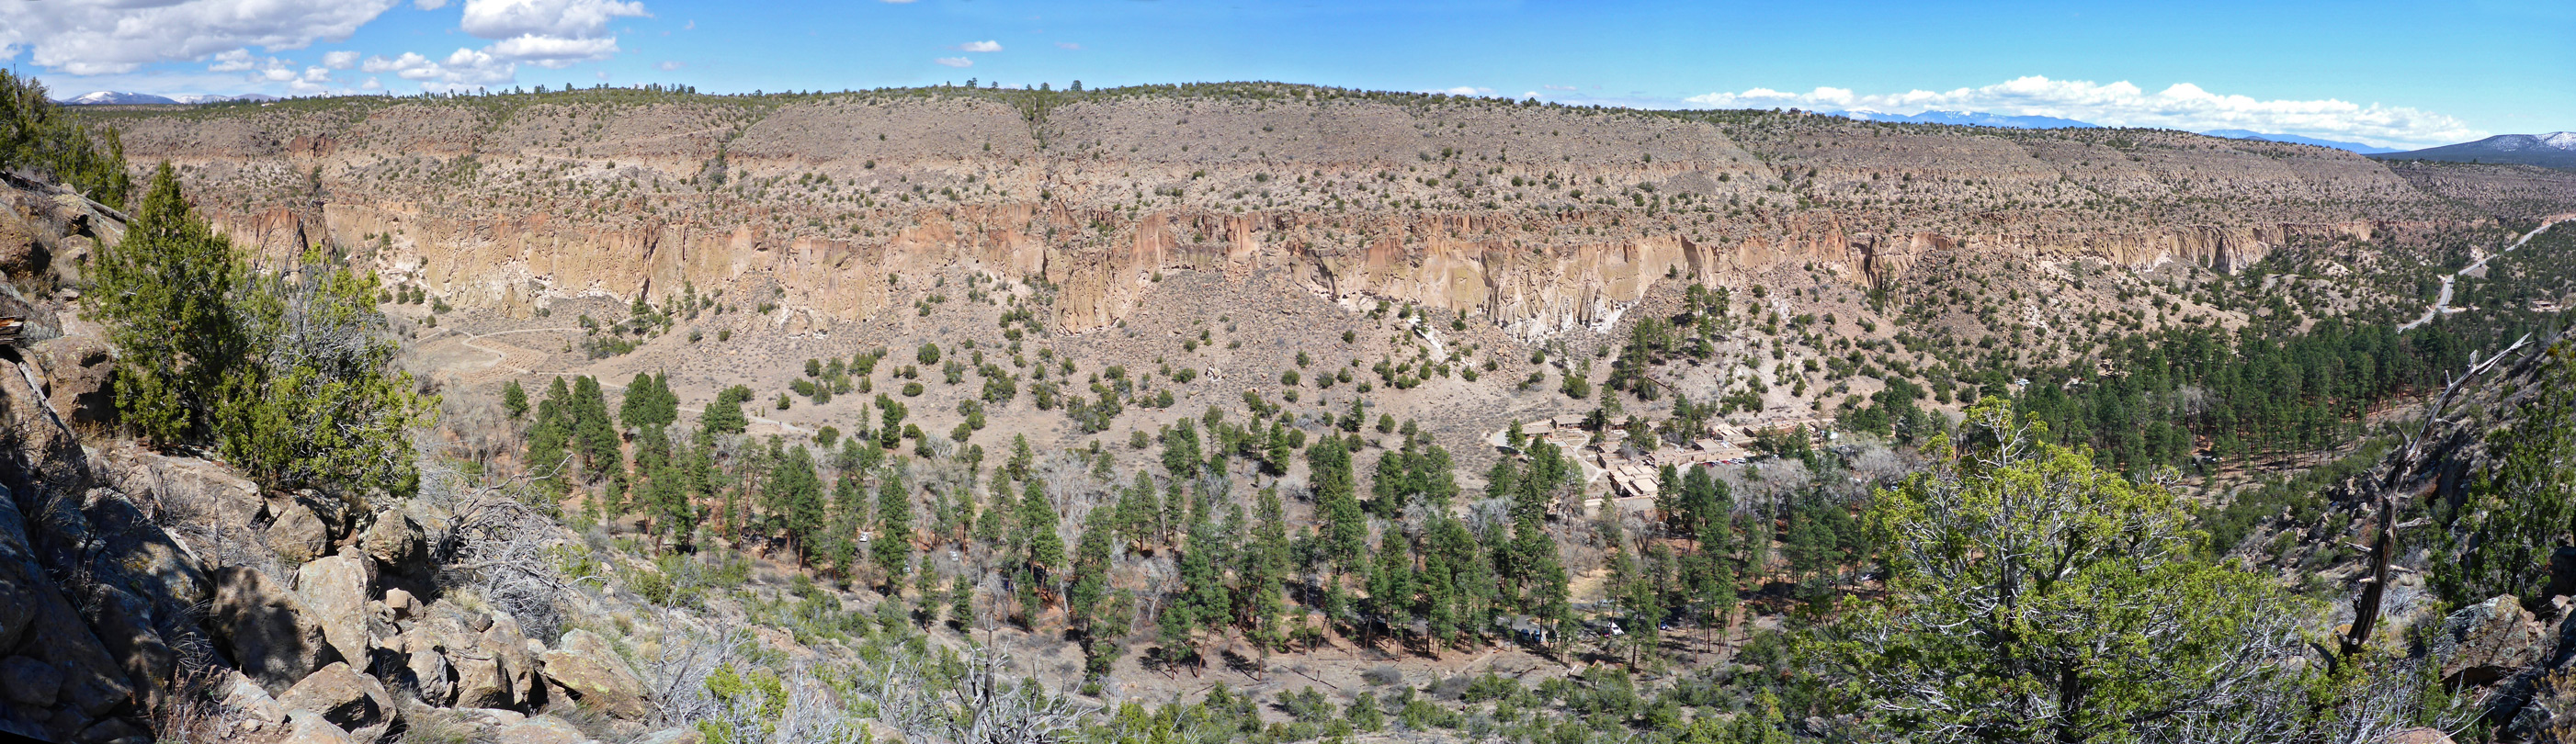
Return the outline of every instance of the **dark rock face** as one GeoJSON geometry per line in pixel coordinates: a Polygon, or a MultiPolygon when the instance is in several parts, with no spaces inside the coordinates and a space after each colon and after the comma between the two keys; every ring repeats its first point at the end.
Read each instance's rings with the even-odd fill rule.
{"type": "Polygon", "coordinates": [[[26,690],[11,689],[1,720],[45,721],[39,733],[58,738],[69,738],[125,705],[137,692],[124,667],[90,626],[87,615],[53,581],[39,561],[14,493],[0,488],[0,654],[8,654],[9,666],[0,667],[0,673],[26,682],[26,690]],[[51,686],[51,694],[40,694],[40,687],[51,686]]]}

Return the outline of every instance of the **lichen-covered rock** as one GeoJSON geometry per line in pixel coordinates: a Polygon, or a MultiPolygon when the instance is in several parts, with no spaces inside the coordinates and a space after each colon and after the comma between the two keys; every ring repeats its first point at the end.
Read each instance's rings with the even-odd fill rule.
{"type": "Polygon", "coordinates": [[[376,679],[351,669],[345,662],[335,662],[307,676],[277,698],[278,705],[288,710],[311,710],[346,731],[376,726],[389,722],[396,713],[391,696],[376,679]]]}
{"type": "Polygon", "coordinates": [[[368,608],[375,580],[374,567],[367,556],[353,548],[344,548],[339,554],[307,562],[297,570],[296,593],[324,630],[329,642],[342,658],[356,664],[368,664],[373,646],[368,628],[368,608]]]}
{"type": "Polygon", "coordinates": [[[490,656],[498,663],[502,683],[510,692],[511,707],[531,709],[542,700],[538,658],[528,647],[529,640],[515,618],[506,613],[493,613],[489,627],[482,632],[478,650],[490,656]]]}
{"type": "Polygon", "coordinates": [[[358,744],[342,727],[331,722],[318,712],[298,710],[291,714],[291,727],[280,744],[358,744]]]}
{"type": "Polygon", "coordinates": [[[430,569],[425,559],[426,549],[423,530],[416,522],[402,512],[389,510],[376,516],[374,522],[361,539],[365,552],[386,570],[407,575],[422,576],[430,569]]]}
{"type": "Polygon", "coordinates": [[[239,711],[248,718],[265,723],[277,723],[285,720],[285,713],[271,694],[254,681],[237,671],[228,672],[219,683],[217,698],[222,704],[233,710],[239,711]]]}
{"type": "Polygon", "coordinates": [[[455,700],[457,688],[454,669],[449,663],[445,655],[433,649],[424,647],[411,650],[407,654],[405,668],[411,683],[422,702],[434,707],[445,707],[455,700]]]}
{"type": "Polygon", "coordinates": [[[544,676],[571,692],[580,705],[630,720],[640,720],[650,713],[647,687],[607,640],[588,631],[576,629],[565,634],[556,648],[542,654],[544,676]]]}
{"type": "Polygon", "coordinates": [[[108,422],[115,416],[112,385],[114,368],[107,343],[95,336],[77,334],[49,341],[39,345],[39,355],[49,380],[49,401],[56,411],[72,424],[91,424],[108,422]]]}
{"type": "Polygon", "coordinates": [[[565,720],[551,715],[540,715],[500,728],[496,738],[499,744],[580,744],[589,738],[565,720]]]}
{"type": "Polygon", "coordinates": [[[342,660],[321,625],[294,594],[258,570],[234,565],[216,571],[217,594],[210,610],[210,623],[217,640],[248,676],[273,694],[283,691],[322,666],[342,660]]]}
{"type": "Polygon", "coordinates": [[[308,506],[291,500],[282,503],[272,501],[269,507],[276,519],[263,532],[265,544],[282,558],[290,562],[301,563],[322,557],[329,548],[331,540],[328,528],[320,516],[308,506]]]}
{"type": "Polygon", "coordinates": [[[2442,680],[2454,686],[2479,686],[2491,683],[2547,658],[2547,635],[2514,595],[2502,595],[2457,611],[2446,617],[2440,633],[2433,639],[2429,653],[2439,661],[2442,680]]]}

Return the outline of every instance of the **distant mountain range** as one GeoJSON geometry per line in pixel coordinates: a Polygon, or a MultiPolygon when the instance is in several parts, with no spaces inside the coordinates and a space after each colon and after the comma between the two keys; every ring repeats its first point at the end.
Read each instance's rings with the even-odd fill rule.
{"type": "MultiPolygon", "coordinates": [[[[1867,121],[1975,126],[2022,129],[2092,128],[2099,125],[2081,121],[2056,117],[2004,115],[1984,112],[1930,111],[1909,115],[1860,110],[1821,112],[1867,121]]],[[[2316,145],[2366,154],[2397,152],[2393,148],[2291,135],[2229,129],[2207,131],[2202,134],[2227,138],[2316,145]]]]}
{"type": "Polygon", "coordinates": [[[69,105],[127,105],[150,104],[196,104],[238,101],[275,101],[279,97],[256,93],[226,96],[222,95],[195,95],[163,96],[150,94],[110,91],[97,91],[58,102],[69,105]]]}
{"type": "Polygon", "coordinates": [[[1829,112],[1857,120],[1908,123],[1958,125],[2024,129],[2090,128],[2097,125],[2074,120],[2043,116],[2014,116],[1981,112],[1927,111],[1912,115],[1894,114],[1865,110],[1829,112]]]}
{"type": "Polygon", "coordinates": [[[2316,145],[2364,154],[2372,154],[2400,152],[2396,149],[2352,142],[2337,141],[2294,135],[2264,133],[2238,129],[2223,129],[2200,132],[2206,135],[2236,139],[2246,139],[2276,142],[2316,145]]]}
{"type": "Polygon", "coordinates": [[[2372,155],[2378,159],[2524,164],[2555,168],[2576,169],[2576,132],[2561,131],[2539,135],[2517,134],[2497,135],[2476,141],[2417,150],[2372,155]]]}

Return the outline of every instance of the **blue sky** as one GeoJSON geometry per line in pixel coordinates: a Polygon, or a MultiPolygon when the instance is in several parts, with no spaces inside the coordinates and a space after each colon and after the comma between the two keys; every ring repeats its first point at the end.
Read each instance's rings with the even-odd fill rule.
{"type": "Polygon", "coordinates": [[[1666,107],[1796,107],[1913,113],[1933,109],[2052,115],[2104,124],[2204,129],[2236,128],[2401,146],[2440,144],[2493,134],[2576,130],[2576,2],[2524,0],[2446,3],[2326,2],[1511,2],[1503,0],[1088,0],[951,0],[718,3],[677,0],[0,0],[0,52],[66,97],[98,89],[170,94],[321,94],[660,82],[697,86],[703,92],[862,88],[983,79],[1011,86],[1083,81],[1087,86],[1254,79],[1390,90],[1445,90],[1566,102],[1666,107]]]}

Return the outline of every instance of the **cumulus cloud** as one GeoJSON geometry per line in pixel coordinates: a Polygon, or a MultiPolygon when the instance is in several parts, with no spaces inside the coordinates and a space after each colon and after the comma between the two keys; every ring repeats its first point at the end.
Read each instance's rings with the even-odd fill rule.
{"type": "Polygon", "coordinates": [[[958,68],[971,67],[973,64],[973,60],[963,57],[945,57],[933,59],[935,63],[945,66],[958,68]]]}
{"type": "Polygon", "coordinates": [[[675,71],[681,69],[685,64],[679,61],[663,61],[655,65],[655,69],[666,72],[675,71]]]}
{"type": "Polygon", "coordinates": [[[0,57],[12,57],[27,50],[36,65],[79,76],[130,72],[152,62],[208,59],[211,55],[253,47],[280,50],[304,48],[318,41],[344,41],[358,28],[392,7],[398,0],[158,0],[154,2],[0,2],[0,57]]]}
{"type": "Polygon", "coordinates": [[[499,40],[481,50],[499,59],[559,70],[579,62],[608,59],[620,50],[615,36],[607,34],[609,22],[618,17],[651,17],[641,2],[619,2],[615,0],[466,0],[461,28],[474,36],[499,40]]]}
{"type": "Polygon", "coordinates": [[[484,51],[460,48],[443,59],[435,60],[416,53],[405,53],[396,58],[370,57],[361,64],[361,70],[368,73],[392,73],[397,77],[418,83],[424,91],[457,91],[508,84],[515,79],[515,64],[484,51]]]}
{"type": "Polygon", "coordinates": [[[2486,135],[2454,117],[2413,108],[2353,103],[2335,99],[2303,100],[2266,100],[2211,92],[2189,83],[2177,83],[2153,94],[2126,80],[2107,84],[2030,76],[1982,87],[1937,91],[1916,90],[1891,94],[1862,94],[1845,88],[1821,87],[1802,93],[1762,88],[1705,94],[1684,99],[1687,103],[1709,108],[1799,108],[1872,112],[1907,115],[1936,110],[2061,117],[2106,126],[2151,127],[2187,130],[2240,129],[2385,144],[2434,144],[2474,139],[2486,135]]]}
{"type": "Polygon", "coordinates": [[[358,62],[361,56],[357,51],[342,50],[329,52],[323,55],[323,66],[336,70],[345,70],[354,67],[358,62]]]}
{"type": "Polygon", "coordinates": [[[486,52],[498,57],[553,69],[561,69],[577,62],[606,59],[619,50],[615,38],[593,38],[587,39],[532,35],[523,35],[500,41],[485,48],[486,52]]]}
{"type": "Polygon", "coordinates": [[[1444,94],[1456,96],[1489,96],[1496,92],[1492,89],[1484,87],[1459,86],[1450,88],[1429,90],[1422,92],[1444,94]]]}
{"type": "Polygon", "coordinates": [[[428,91],[461,91],[512,84],[521,64],[560,70],[581,62],[608,59],[620,51],[616,37],[608,33],[610,22],[620,17],[652,17],[642,3],[613,0],[465,0],[460,27],[467,33],[494,41],[479,49],[459,48],[440,60],[409,52],[393,58],[374,56],[363,61],[360,68],[367,73],[391,73],[428,91]]]}
{"type": "Polygon", "coordinates": [[[415,0],[414,4],[416,8],[424,11],[441,9],[447,5],[447,0],[415,0]]]}
{"type": "Polygon", "coordinates": [[[602,36],[613,17],[651,17],[641,2],[618,2],[614,0],[466,0],[460,28],[470,34],[486,39],[503,39],[528,35],[570,38],[589,38],[602,36]]]}
{"type": "Polygon", "coordinates": [[[960,51],[979,53],[999,52],[1003,50],[1002,45],[992,39],[983,41],[973,41],[960,44],[950,48],[960,51]]]}
{"type": "Polygon", "coordinates": [[[1056,42],[1055,44],[1059,49],[1078,51],[1083,48],[1080,44],[1071,42],[1056,42]]]}

